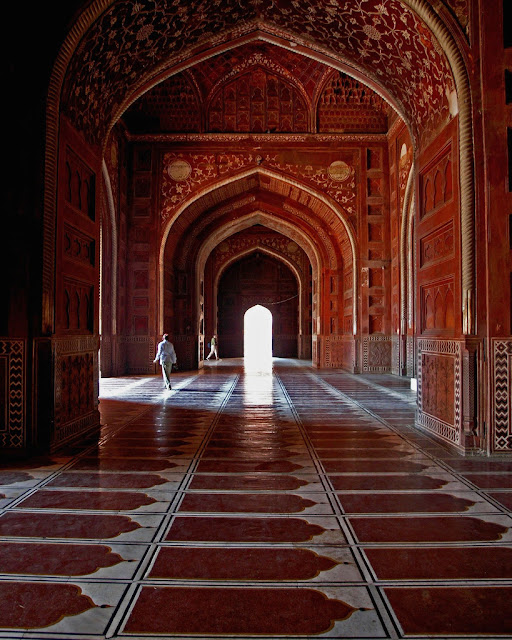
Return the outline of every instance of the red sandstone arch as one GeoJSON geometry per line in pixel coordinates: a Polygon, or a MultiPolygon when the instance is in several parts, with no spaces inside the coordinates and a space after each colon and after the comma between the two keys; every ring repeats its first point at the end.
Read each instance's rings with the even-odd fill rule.
{"type": "MultiPolygon", "coordinates": [[[[305,349],[309,355],[310,351],[303,343],[305,319],[302,314],[305,306],[307,287],[307,274],[300,272],[294,264],[287,257],[276,251],[268,247],[260,246],[256,246],[239,252],[228,259],[215,274],[214,285],[214,299],[213,312],[214,318],[217,318],[218,310],[217,305],[217,301],[220,283],[224,274],[229,270],[229,268],[244,258],[257,253],[266,255],[273,258],[277,261],[283,263],[289,269],[296,279],[298,291],[297,318],[297,347],[298,357],[304,357],[305,349]]],[[[214,333],[219,333],[217,325],[214,325],[214,333]]],[[[266,306],[264,302],[259,304],[266,306]]]]}
{"type": "MultiPolygon", "coordinates": [[[[159,261],[159,317],[160,327],[163,331],[164,305],[164,269],[166,258],[167,241],[171,231],[192,204],[209,193],[213,193],[233,183],[242,181],[252,176],[264,176],[271,179],[276,183],[285,184],[308,194],[321,204],[334,218],[338,224],[336,231],[339,235],[336,243],[343,258],[344,263],[351,266],[353,275],[357,274],[357,242],[350,223],[344,213],[338,205],[325,195],[298,181],[269,169],[260,166],[219,181],[197,192],[196,197],[176,208],[172,215],[167,221],[162,234],[159,261]]],[[[229,230],[224,227],[215,232],[210,231],[209,239],[196,258],[196,292],[199,297],[201,289],[201,274],[206,254],[211,247],[219,243],[220,239],[230,234],[229,230]]],[[[325,241],[316,233],[315,241],[319,247],[324,246],[324,259],[316,266],[315,275],[316,304],[314,301],[314,314],[321,318],[321,312],[319,302],[322,298],[323,286],[321,276],[329,267],[325,260],[325,256],[330,254],[325,249],[325,241]]],[[[352,309],[354,332],[357,325],[357,298],[353,294],[353,305],[352,309]]],[[[286,228],[288,220],[282,215],[284,223],[278,220],[273,226],[280,224],[286,228]]],[[[316,217],[321,220],[322,212],[321,208],[317,206],[316,217]]],[[[321,331],[325,320],[321,319],[317,332],[321,331]]],[[[241,221],[239,225],[231,225],[235,228],[242,228],[245,223],[241,221]]],[[[301,238],[308,238],[303,230],[301,238]]],[[[353,290],[356,290],[357,282],[353,282],[353,290]]],[[[304,247],[311,243],[306,241],[304,247]]],[[[197,316],[200,325],[200,314],[197,316]]],[[[311,227],[309,233],[314,233],[311,227]]],[[[335,269],[336,265],[330,265],[335,269]]],[[[317,259],[321,259],[320,254],[317,259]]]]}
{"type": "MultiPolygon", "coordinates": [[[[208,238],[198,253],[196,261],[196,285],[197,299],[201,300],[204,278],[204,270],[206,262],[213,248],[221,244],[225,239],[253,226],[259,224],[280,233],[286,231],[285,235],[298,244],[309,258],[314,283],[319,281],[319,256],[310,238],[298,231],[290,224],[282,221],[278,223],[271,217],[260,212],[255,212],[239,219],[234,226],[223,226],[219,231],[208,238]]],[[[228,261],[221,266],[220,270],[216,273],[214,282],[213,313],[216,314],[216,293],[221,276],[230,265],[239,260],[244,256],[257,251],[271,255],[288,266],[297,279],[299,290],[298,324],[300,333],[304,332],[304,310],[307,306],[306,294],[307,296],[306,274],[299,271],[296,265],[284,255],[270,247],[259,244],[240,251],[230,257],[228,261]]],[[[197,326],[201,327],[204,316],[201,308],[197,308],[197,326]]],[[[199,343],[199,352],[201,355],[201,346],[203,339],[200,334],[199,343]]],[[[298,352],[303,353],[304,348],[302,344],[298,352]]]]}
{"type": "MultiPolygon", "coordinates": [[[[465,299],[465,330],[471,332],[471,303],[474,274],[474,242],[471,119],[470,114],[470,90],[460,46],[440,19],[425,0],[388,0],[389,10],[398,11],[399,18],[404,5],[433,32],[420,28],[421,24],[417,23],[414,31],[408,33],[414,42],[427,42],[433,33],[451,66],[459,95],[460,115],[460,140],[463,187],[461,192],[463,229],[463,287],[465,299]]],[[[61,90],[79,42],[83,42],[86,33],[104,13],[108,12],[114,4],[112,0],[96,0],[83,11],[72,28],[59,54],[50,83],[47,128],[47,166],[45,196],[45,252],[43,258],[43,280],[44,298],[51,303],[44,305],[43,327],[52,326],[52,307],[53,293],[51,269],[53,246],[53,195],[56,184],[55,165],[61,96],[61,90]]],[[[274,27],[268,28],[266,33],[255,35],[250,33],[251,26],[248,32],[244,25],[229,33],[230,41],[223,45],[233,49],[236,36],[250,39],[255,37],[278,41],[283,47],[298,46],[304,54],[328,60],[330,65],[372,84],[373,88],[387,99],[399,112],[406,122],[411,122],[400,98],[385,89],[381,78],[377,78],[373,67],[352,61],[348,66],[343,54],[335,53],[336,41],[333,32],[329,31],[331,50],[319,40],[313,47],[291,31],[286,32],[287,41],[282,39],[283,31],[274,27]]],[[[137,80],[128,91],[128,96],[115,104],[117,111],[106,117],[106,134],[129,105],[152,86],[195,61],[203,55],[211,55],[220,50],[218,44],[206,54],[194,53],[192,58],[168,56],[167,61],[145,74],[135,74],[137,80]]],[[[371,38],[377,38],[377,32],[369,32],[370,27],[365,25],[360,32],[371,38]]],[[[358,15],[356,9],[352,9],[355,19],[350,21],[357,25],[358,15]]],[[[388,65],[387,74],[395,73],[393,67],[388,65]]],[[[67,95],[74,95],[68,86],[67,95]]],[[[264,20],[257,24],[266,24],[264,20]]],[[[102,139],[106,143],[107,135],[102,139]]]]}

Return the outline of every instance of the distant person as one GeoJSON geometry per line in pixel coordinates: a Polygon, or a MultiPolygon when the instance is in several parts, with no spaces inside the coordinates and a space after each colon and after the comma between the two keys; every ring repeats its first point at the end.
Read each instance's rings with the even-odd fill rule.
{"type": "Polygon", "coordinates": [[[211,339],[210,344],[210,352],[206,359],[207,360],[208,360],[213,356],[211,355],[215,355],[215,359],[218,360],[218,342],[216,334],[214,334],[211,339]]]}
{"type": "Polygon", "coordinates": [[[170,378],[172,371],[173,365],[175,365],[177,361],[175,350],[173,345],[169,340],[169,335],[164,333],[163,339],[158,345],[157,353],[153,362],[155,363],[159,361],[162,367],[162,374],[166,390],[171,390],[171,383],[170,378]]]}

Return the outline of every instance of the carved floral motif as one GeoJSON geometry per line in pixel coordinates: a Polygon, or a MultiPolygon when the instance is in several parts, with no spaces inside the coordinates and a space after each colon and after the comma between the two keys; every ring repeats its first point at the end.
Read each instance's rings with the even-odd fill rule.
{"type": "MultiPolygon", "coordinates": [[[[443,0],[444,3],[455,16],[465,33],[469,35],[470,19],[470,0],[443,0]]],[[[437,0],[427,0],[432,4],[434,8],[436,8],[437,0]]]]}
{"type": "Polygon", "coordinates": [[[248,152],[246,153],[214,154],[200,154],[166,153],[163,161],[162,184],[162,191],[163,199],[161,217],[162,223],[166,222],[178,208],[182,204],[201,187],[214,183],[220,178],[228,176],[244,168],[261,164],[265,166],[300,179],[314,188],[327,194],[340,204],[351,219],[355,220],[357,196],[355,174],[354,168],[350,166],[350,175],[343,181],[338,180],[330,175],[328,166],[314,170],[312,166],[280,161],[277,154],[267,154],[260,157],[248,152]],[[172,179],[169,175],[168,167],[178,159],[188,162],[192,168],[187,180],[177,181],[172,179]]]}
{"type": "Polygon", "coordinates": [[[276,159],[265,158],[266,164],[283,172],[301,179],[306,183],[310,184],[319,191],[327,194],[341,205],[353,222],[355,218],[356,214],[357,190],[356,192],[356,176],[354,167],[350,167],[350,173],[348,177],[342,181],[338,180],[336,175],[332,176],[329,171],[329,167],[324,167],[315,169],[311,166],[288,163],[284,163],[276,159]]]}
{"type": "Polygon", "coordinates": [[[462,437],[462,418],[461,405],[462,383],[462,352],[461,343],[453,340],[421,339],[417,342],[418,355],[418,403],[419,409],[417,417],[418,424],[442,438],[454,444],[460,444],[462,437]]]}
{"type": "Polygon", "coordinates": [[[218,273],[221,266],[231,259],[232,256],[242,254],[253,248],[259,247],[271,249],[280,254],[285,256],[291,262],[295,263],[299,270],[302,270],[304,263],[304,254],[295,242],[290,242],[289,238],[276,233],[258,236],[239,234],[227,239],[219,246],[219,250],[215,254],[214,272],[218,273]]]}
{"type": "Polygon", "coordinates": [[[229,35],[236,37],[253,30],[256,22],[279,35],[295,34],[295,38],[307,44],[314,42],[316,47],[339,58],[352,60],[371,77],[386,86],[408,113],[417,131],[432,132],[450,116],[447,97],[453,90],[454,84],[448,61],[433,35],[420,18],[399,0],[341,0],[335,4],[306,0],[295,4],[292,11],[288,0],[260,0],[257,4],[245,0],[226,0],[201,6],[188,0],[118,0],[100,15],[84,36],[69,65],[63,92],[65,110],[74,125],[92,141],[101,141],[118,106],[164,59],[170,64],[183,61],[200,42],[218,46],[229,35]]]}
{"type": "Polygon", "coordinates": [[[91,353],[77,354],[62,356],[59,363],[61,375],[60,404],[58,408],[58,423],[61,425],[87,413],[94,409],[94,355],[91,353]]]}

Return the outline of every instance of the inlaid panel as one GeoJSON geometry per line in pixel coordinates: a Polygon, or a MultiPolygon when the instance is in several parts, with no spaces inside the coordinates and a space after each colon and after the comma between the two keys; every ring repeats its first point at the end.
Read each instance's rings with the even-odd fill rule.
{"type": "Polygon", "coordinates": [[[461,415],[462,387],[462,357],[461,344],[455,341],[443,340],[426,340],[418,340],[418,421],[420,425],[454,444],[460,444],[462,436],[462,419],[461,415]]]}
{"type": "Polygon", "coordinates": [[[24,399],[25,391],[24,387],[25,363],[25,341],[2,338],[0,342],[0,443],[2,447],[9,447],[18,448],[24,445],[25,411],[24,399]]]}
{"type": "Polygon", "coordinates": [[[493,340],[493,381],[494,392],[493,395],[494,400],[493,413],[493,428],[494,432],[493,445],[495,451],[512,451],[512,340],[493,340]]]}

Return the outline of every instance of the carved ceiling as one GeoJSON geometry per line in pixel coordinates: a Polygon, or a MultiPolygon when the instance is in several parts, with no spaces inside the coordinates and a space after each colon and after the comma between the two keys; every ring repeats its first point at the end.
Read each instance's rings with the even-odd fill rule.
{"type": "Polygon", "coordinates": [[[388,128],[388,118],[391,108],[384,99],[367,86],[347,75],[302,55],[264,42],[244,45],[207,60],[162,82],[146,93],[125,112],[124,120],[131,132],[137,134],[165,132],[286,133],[319,132],[385,133],[388,128]]]}
{"type": "MultiPolygon", "coordinates": [[[[455,87],[447,58],[426,24],[402,0],[208,0],[116,0],[91,24],[71,59],[64,84],[62,98],[64,109],[75,125],[92,141],[102,142],[113,121],[127,103],[179,64],[217,49],[233,48],[237,38],[257,32],[262,39],[285,39],[286,51],[276,62],[284,69],[295,74],[296,55],[289,52],[291,42],[309,56],[299,62],[295,78],[309,95],[312,89],[304,80],[310,75],[312,86],[320,67],[310,57],[327,56],[336,64],[353,66],[355,74],[366,75],[369,84],[390,96],[411,124],[415,133],[424,138],[449,119],[449,96],[455,87]]],[[[185,91],[188,100],[192,101],[202,73],[204,91],[209,91],[204,78],[211,70],[206,63],[201,72],[198,68],[188,72],[195,80],[185,91]]],[[[216,75],[210,78],[210,90],[236,54],[226,55],[216,75]]],[[[464,12],[466,0],[449,0],[451,11],[464,12]]],[[[248,53],[240,50],[239,67],[246,63],[248,53]]]]}

